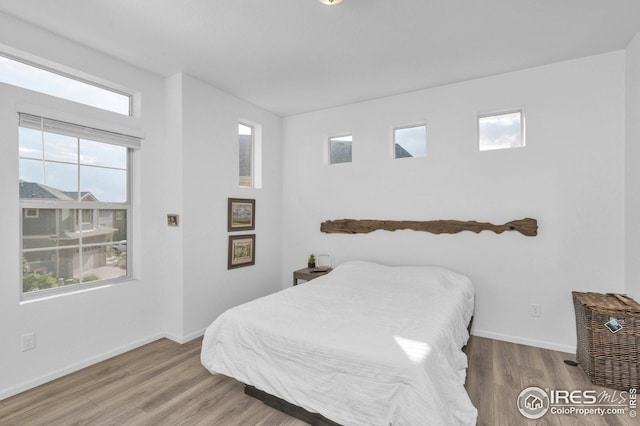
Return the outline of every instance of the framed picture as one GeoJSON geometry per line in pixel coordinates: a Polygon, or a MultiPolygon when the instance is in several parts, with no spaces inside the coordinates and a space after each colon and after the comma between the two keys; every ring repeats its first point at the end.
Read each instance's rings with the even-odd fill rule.
{"type": "Polygon", "coordinates": [[[179,215],[175,214],[167,214],[167,225],[173,227],[178,227],[179,225],[179,215]]]}
{"type": "Polygon", "coordinates": [[[255,199],[244,199],[228,198],[228,232],[254,230],[255,228],[255,199]]]}
{"type": "Polygon", "coordinates": [[[255,264],[255,245],[256,237],[254,233],[250,235],[230,235],[229,238],[228,261],[228,269],[230,269],[253,265],[255,264]]]}

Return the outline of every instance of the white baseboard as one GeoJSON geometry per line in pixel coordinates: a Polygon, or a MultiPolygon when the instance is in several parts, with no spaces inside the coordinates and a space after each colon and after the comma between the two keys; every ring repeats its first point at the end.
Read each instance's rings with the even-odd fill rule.
{"type": "Polygon", "coordinates": [[[547,349],[568,353],[572,354],[576,354],[576,346],[564,345],[551,342],[537,340],[508,335],[482,330],[473,329],[471,334],[475,336],[489,338],[502,341],[547,349]]]}
{"type": "Polygon", "coordinates": [[[179,336],[175,334],[171,333],[165,333],[164,336],[165,337],[177,343],[182,344],[186,343],[190,341],[203,335],[206,329],[207,328],[203,328],[203,329],[193,332],[184,336],[179,336]]]}
{"type": "Polygon", "coordinates": [[[105,360],[150,343],[161,338],[165,337],[163,333],[158,333],[111,350],[68,366],[58,370],[34,379],[9,388],[0,390],[0,400],[4,399],[54,380],[105,360]]]}

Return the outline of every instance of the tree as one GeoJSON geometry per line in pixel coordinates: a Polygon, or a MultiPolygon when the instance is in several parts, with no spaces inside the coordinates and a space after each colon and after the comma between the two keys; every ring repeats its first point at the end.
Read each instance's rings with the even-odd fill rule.
{"type": "Polygon", "coordinates": [[[54,277],[52,273],[45,273],[23,272],[23,291],[24,293],[38,290],[56,287],[58,286],[58,280],[54,277]]]}

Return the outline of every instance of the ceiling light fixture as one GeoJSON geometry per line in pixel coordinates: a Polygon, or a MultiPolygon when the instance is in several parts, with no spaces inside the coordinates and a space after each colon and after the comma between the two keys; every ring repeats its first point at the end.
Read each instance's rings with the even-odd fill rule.
{"type": "Polygon", "coordinates": [[[318,0],[322,3],[326,5],[334,5],[339,3],[343,0],[318,0]]]}

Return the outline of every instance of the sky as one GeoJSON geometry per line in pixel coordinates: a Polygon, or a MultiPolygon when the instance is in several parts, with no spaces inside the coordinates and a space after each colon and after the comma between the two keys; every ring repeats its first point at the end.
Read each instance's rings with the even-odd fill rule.
{"type": "Polygon", "coordinates": [[[79,189],[83,192],[90,192],[101,202],[127,202],[127,148],[123,147],[25,128],[19,128],[19,134],[20,180],[44,184],[64,191],[75,192],[79,189]]]}
{"type": "Polygon", "coordinates": [[[524,142],[522,138],[522,111],[514,112],[483,117],[478,118],[479,130],[479,144],[480,150],[489,150],[511,148],[524,146],[524,142]]]}
{"type": "Polygon", "coordinates": [[[239,135],[249,136],[252,135],[252,127],[239,123],[238,129],[239,135]]]}

